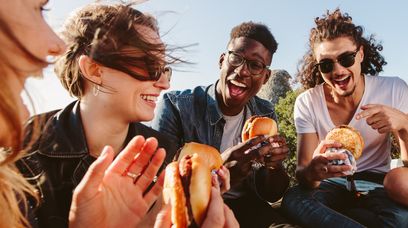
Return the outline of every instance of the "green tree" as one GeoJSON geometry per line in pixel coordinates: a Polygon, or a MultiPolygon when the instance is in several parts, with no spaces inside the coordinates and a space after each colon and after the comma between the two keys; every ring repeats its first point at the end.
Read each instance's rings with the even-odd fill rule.
{"type": "Polygon", "coordinates": [[[281,98],[275,106],[275,110],[278,117],[278,123],[279,131],[280,135],[286,137],[287,144],[289,148],[289,154],[288,158],[284,161],[284,165],[290,177],[290,182],[291,186],[297,183],[295,177],[295,172],[297,163],[296,158],[296,152],[297,136],[295,127],[294,122],[293,109],[294,111],[294,104],[297,96],[301,93],[301,89],[291,91],[287,92],[285,97],[281,98]]]}

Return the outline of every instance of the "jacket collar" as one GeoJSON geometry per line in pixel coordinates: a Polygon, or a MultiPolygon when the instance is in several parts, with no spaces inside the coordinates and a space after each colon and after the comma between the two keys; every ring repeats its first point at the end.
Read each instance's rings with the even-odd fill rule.
{"type": "Polygon", "coordinates": [[[87,145],[85,140],[85,136],[82,125],[79,107],[79,101],[75,101],[62,110],[59,111],[48,120],[42,132],[41,138],[39,140],[39,153],[52,157],[62,157],[69,158],[80,157],[89,153],[87,145]]]}

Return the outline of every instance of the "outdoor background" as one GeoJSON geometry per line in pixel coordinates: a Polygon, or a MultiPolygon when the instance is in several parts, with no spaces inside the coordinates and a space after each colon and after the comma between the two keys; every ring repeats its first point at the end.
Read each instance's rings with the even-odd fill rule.
{"type": "MultiPolygon", "coordinates": [[[[272,69],[285,69],[292,77],[296,74],[298,60],[305,54],[309,30],[313,25],[314,18],[322,15],[327,9],[332,10],[338,7],[343,11],[350,13],[355,23],[363,25],[367,34],[375,33],[377,39],[382,41],[384,48],[383,54],[388,63],[382,75],[393,76],[399,76],[408,82],[408,73],[406,69],[408,62],[408,31],[406,23],[408,22],[408,3],[402,0],[396,1],[364,0],[355,1],[351,0],[338,1],[316,0],[303,1],[287,0],[283,1],[271,0],[245,0],[224,0],[220,1],[212,0],[201,1],[185,0],[151,0],[136,6],[140,10],[154,14],[158,18],[164,42],[177,46],[196,44],[183,57],[196,64],[189,66],[177,66],[173,76],[170,90],[179,90],[212,83],[219,77],[218,70],[218,59],[221,53],[225,51],[231,28],[241,22],[250,20],[266,24],[271,30],[279,44],[278,50],[273,59],[272,69]]],[[[63,107],[73,100],[61,86],[53,73],[52,66],[46,69],[42,80],[30,79],[26,86],[34,101],[37,113],[63,107]]],[[[46,19],[57,31],[69,13],[79,6],[93,2],[88,0],[51,0],[47,6],[51,10],[45,13],[46,19]]]]}

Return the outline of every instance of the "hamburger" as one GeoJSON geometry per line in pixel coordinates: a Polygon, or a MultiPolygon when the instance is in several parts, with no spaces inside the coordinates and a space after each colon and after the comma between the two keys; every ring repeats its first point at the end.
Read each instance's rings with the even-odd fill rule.
{"type": "Polygon", "coordinates": [[[354,128],[347,125],[341,125],[337,127],[336,127],[329,132],[326,136],[326,140],[333,140],[342,144],[342,148],[343,148],[351,152],[351,153],[356,160],[359,159],[362,153],[364,146],[364,141],[360,133],[355,129],[354,128]]]}
{"type": "Polygon", "coordinates": [[[255,116],[251,116],[245,123],[242,132],[242,142],[244,142],[248,140],[257,136],[264,135],[271,136],[276,135],[278,134],[276,122],[272,119],[267,117],[255,116]]]}
{"type": "Polygon", "coordinates": [[[326,136],[326,140],[333,140],[342,144],[342,148],[328,148],[325,152],[332,152],[343,153],[347,156],[345,160],[334,160],[330,161],[330,164],[335,165],[350,165],[354,168],[352,170],[343,172],[346,175],[350,175],[354,174],[357,170],[357,166],[356,162],[360,157],[362,153],[364,146],[364,142],[362,137],[360,133],[355,129],[347,125],[341,125],[336,127],[329,132],[326,136]]]}
{"type": "Polygon", "coordinates": [[[172,224],[176,227],[197,227],[201,226],[205,216],[210,198],[212,181],[211,180],[211,171],[220,169],[223,163],[219,151],[211,146],[191,142],[193,143],[186,143],[179,153],[178,160],[169,164],[166,168],[163,192],[164,201],[166,204],[170,203],[172,208],[171,216],[172,224]]]}

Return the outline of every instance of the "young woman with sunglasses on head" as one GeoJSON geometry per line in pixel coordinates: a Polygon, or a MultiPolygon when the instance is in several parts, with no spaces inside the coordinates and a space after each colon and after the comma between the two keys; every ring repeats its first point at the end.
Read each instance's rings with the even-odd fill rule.
{"type": "Polygon", "coordinates": [[[289,216],[303,226],[314,227],[408,227],[408,209],[392,201],[384,189],[383,180],[390,167],[390,155],[391,149],[390,134],[393,133],[401,146],[401,157],[407,159],[408,131],[408,86],[404,81],[396,77],[385,77],[377,76],[386,63],[380,53],[382,46],[377,44],[372,35],[368,38],[363,37],[363,28],[354,24],[351,17],[337,9],[315,20],[316,25],[311,31],[309,49],[303,60],[298,77],[306,91],[299,96],[295,103],[294,116],[298,139],[298,163],[296,175],[300,185],[287,191],[281,206],[289,216]],[[327,152],[327,148],[333,147],[338,148],[343,146],[337,142],[324,140],[329,131],[338,125],[348,125],[358,130],[364,140],[364,148],[361,156],[357,161],[357,169],[352,178],[346,178],[347,173],[353,168],[349,165],[336,165],[333,160],[344,160],[347,156],[343,153],[327,152]],[[348,187],[354,184],[356,188],[348,187]]]}
{"type": "MultiPolygon", "coordinates": [[[[73,190],[83,178],[90,165],[99,156],[105,145],[110,145],[116,153],[121,151],[135,135],[157,138],[159,147],[165,148],[170,157],[175,151],[167,138],[138,122],[151,120],[154,115],[155,103],[162,90],[168,89],[172,70],[166,65],[176,60],[165,54],[166,48],[160,39],[155,19],[129,6],[119,5],[90,4],[73,13],[66,21],[63,27],[62,35],[67,45],[66,51],[56,62],[55,71],[61,82],[71,95],[75,96],[79,99],[61,110],[53,111],[35,116],[29,121],[27,137],[31,138],[33,123],[39,122],[42,130],[30,149],[30,155],[23,158],[19,163],[20,170],[35,185],[39,187],[42,203],[37,212],[38,220],[49,226],[67,226],[73,190]]],[[[124,174],[137,180],[139,173],[144,172],[140,170],[136,173],[124,174]]]]}
{"type": "MultiPolygon", "coordinates": [[[[46,57],[62,54],[65,48],[64,42],[55,34],[43,18],[42,11],[46,1],[38,0],[28,1],[17,0],[3,2],[0,6],[0,45],[0,71],[2,78],[0,85],[0,192],[0,227],[59,227],[52,217],[42,223],[34,216],[36,204],[44,203],[42,196],[44,192],[37,192],[16,169],[15,162],[24,155],[38,136],[38,124],[32,127],[31,137],[26,137],[27,147],[22,147],[22,125],[28,117],[28,112],[20,97],[25,81],[29,75],[38,75],[47,64],[46,57]]],[[[120,228],[123,223],[133,227],[139,223],[149,207],[159,195],[163,178],[158,179],[158,184],[152,186],[150,192],[146,189],[163,161],[165,152],[161,149],[153,156],[158,142],[154,139],[145,140],[142,136],[137,136],[129,144],[112,163],[114,153],[111,147],[104,147],[102,155],[91,165],[83,180],[75,191],[73,198],[73,205],[71,211],[71,224],[73,228],[79,225],[85,227],[107,225],[120,228]],[[140,171],[144,179],[140,178],[136,182],[126,176],[130,172],[136,172],[140,171]]],[[[28,153],[27,157],[35,155],[28,153]]],[[[39,170],[29,170],[35,173],[39,170]]],[[[19,161],[24,164],[24,159],[19,161]]]]}

